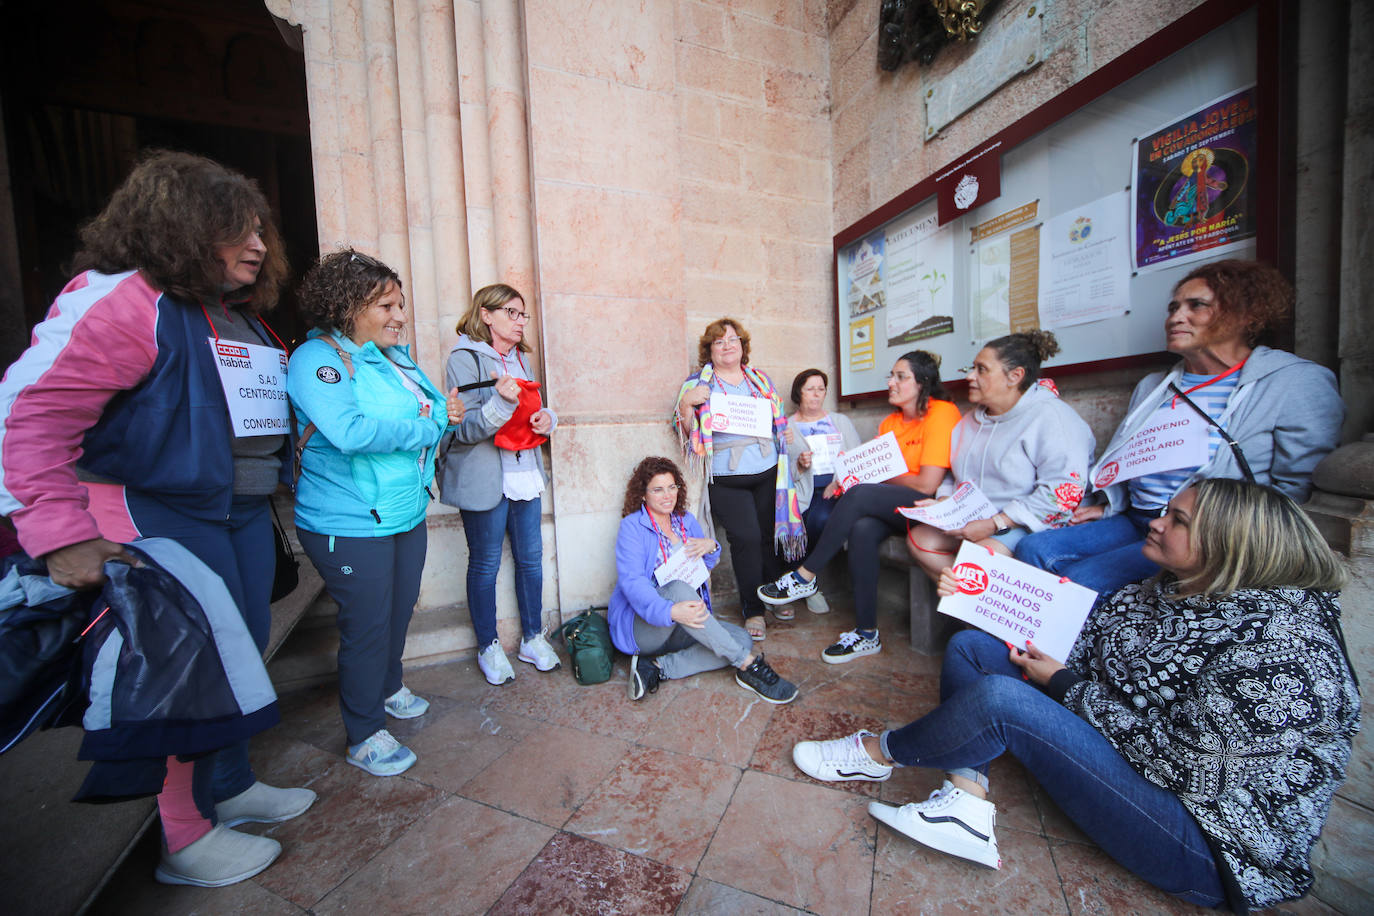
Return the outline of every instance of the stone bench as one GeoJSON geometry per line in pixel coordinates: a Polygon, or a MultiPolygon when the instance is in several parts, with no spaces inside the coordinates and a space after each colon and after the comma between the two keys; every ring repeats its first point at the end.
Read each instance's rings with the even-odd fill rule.
{"type": "Polygon", "coordinates": [[[885,589],[896,593],[885,597],[889,600],[905,600],[909,608],[912,648],[921,654],[937,655],[942,653],[950,637],[960,626],[958,621],[935,610],[938,602],[934,584],[911,558],[903,539],[893,537],[885,539],[880,550],[880,561],[883,566],[898,572],[905,572],[907,581],[904,596],[900,586],[879,580],[880,602],[884,600],[885,589]]]}

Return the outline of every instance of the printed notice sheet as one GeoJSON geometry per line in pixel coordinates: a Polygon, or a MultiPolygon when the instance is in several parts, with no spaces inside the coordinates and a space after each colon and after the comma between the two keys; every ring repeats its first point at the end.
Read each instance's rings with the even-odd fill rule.
{"type": "Polygon", "coordinates": [[[287,355],[277,348],[207,337],[228,406],[233,434],[237,437],[250,437],[267,435],[284,435],[289,433],[288,400],[286,389],[287,355]]]}
{"type": "Polygon", "coordinates": [[[655,569],[655,578],[660,586],[676,580],[681,580],[696,590],[709,578],[709,571],[701,557],[690,557],[681,545],[668,556],[667,560],[655,569]]]}
{"type": "Polygon", "coordinates": [[[1040,251],[1040,323],[1043,328],[1056,328],[1121,316],[1128,309],[1129,257],[1128,222],[1129,201],[1125,192],[1118,192],[1047,220],[1040,251]]]}
{"type": "Polygon", "coordinates": [[[837,477],[845,490],[860,483],[879,482],[907,473],[908,469],[894,433],[888,432],[839,455],[837,477]]]}
{"type": "Polygon", "coordinates": [[[930,505],[898,508],[898,512],[909,519],[927,524],[945,531],[957,530],[974,521],[993,517],[997,512],[983,492],[971,480],[960,483],[951,496],[938,500],[930,505]]]}
{"type": "Polygon", "coordinates": [[[767,399],[727,394],[716,392],[710,398],[712,432],[767,438],[773,434],[773,418],[770,403],[767,399]]]}

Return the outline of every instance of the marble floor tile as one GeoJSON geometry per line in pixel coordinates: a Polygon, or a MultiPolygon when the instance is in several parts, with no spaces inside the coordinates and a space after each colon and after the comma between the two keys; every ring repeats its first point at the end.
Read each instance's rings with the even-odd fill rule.
{"type": "Polygon", "coordinates": [[[520,664],[514,680],[495,688],[489,697],[484,697],[483,708],[496,713],[510,712],[546,721],[557,721],[562,719],[580,687],[568,671],[561,669],[550,672],[539,672],[527,665],[520,664]]]}
{"type": "Polygon", "coordinates": [[[1074,843],[1060,843],[1051,848],[1065,897],[1069,903],[1071,916],[1143,916],[1147,914],[1200,914],[1211,911],[1186,903],[1156,888],[1130,873],[1097,847],[1074,843]]]}
{"type": "Polygon", "coordinates": [[[626,757],[631,745],[624,741],[545,723],[537,727],[459,789],[461,795],[540,822],[553,827],[561,827],[584,800],[626,757]]]}
{"type": "Polygon", "coordinates": [[[406,744],[417,754],[417,763],[405,773],[406,777],[454,793],[494,761],[509,751],[520,741],[543,724],[516,714],[490,714],[480,707],[466,707],[452,710],[406,744]]]}
{"type": "Polygon", "coordinates": [[[414,692],[431,700],[435,697],[445,697],[463,703],[478,705],[489,695],[501,689],[487,683],[476,664],[475,657],[442,664],[407,668],[404,672],[404,682],[414,692]]]}
{"type": "Polygon", "coordinates": [[[883,726],[876,718],[844,712],[806,708],[794,705],[776,709],[758,743],[750,763],[751,768],[759,772],[844,792],[874,798],[878,797],[881,783],[869,782],[849,782],[823,783],[812,779],[796,767],[791,756],[794,744],[806,740],[829,740],[850,735],[863,728],[875,732],[883,726]]]}
{"type": "Polygon", "coordinates": [[[656,748],[639,748],[632,750],[618,768],[587,799],[568,822],[565,830],[692,873],[713,836],[740,777],[740,769],[696,757],[670,753],[656,748]]]}
{"type": "Polygon", "coordinates": [[[692,883],[688,892],[677,909],[675,916],[804,916],[806,911],[775,902],[698,876],[692,883]]]}
{"type": "Polygon", "coordinates": [[[513,916],[573,914],[646,914],[673,914],[690,885],[691,876],[685,872],[567,833],[559,833],[554,837],[488,912],[493,916],[513,916]]]}
{"type": "Polygon", "coordinates": [[[749,691],[737,688],[733,694],[702,690],[683,690],[665,704],[663,711],[638,738],[642,744],[742,767],[747,765],[776,707],[749,691]]]}
{"type": "Polygon", "coordinates": [[[628,694],[628,676],[618,676],[603,684],[587,686],[578,686],[555,721],[582,730],[633,742],[661,716],[671,700],[685,690],[681,681],[661,681],[658,690],[637,701],[630,700],[628,694]]]}
{"type": "Polygon", "coordinates": [[[805,784],[747,770],[698,869],[697,875],[768,899],[820,914],[843,916],[866,911],[873,870],[873,823],[866,811],[867,800],[812,783],[805,784]]]}
{"type": "Polygon", "coordinates": [[[925,847],[883,824],[878,824],[871,912],[957,916],[964,914],[1067,914],[1067,910],[1055,870],[1055,863],[1043,837],[1005,827],[999,823],[996,833],[1002,862],[1001,869],[993,869],[925,847]]]}
{"type": "Polygon", "coordinates": [[[347,737],[340,717],[337,684],[329,683],[290,693],[279,698],[278,704],[281,715],[281,724],[266,734],[279,731],[329,752],[344,754],[347,737]]]}
{"type": "Polygon", "coordinates": [[[556,833],[552,828],[455,796],[441,804],[314,906],[314,913],[418,913],[481,914],[487,911],[556,833]]]}

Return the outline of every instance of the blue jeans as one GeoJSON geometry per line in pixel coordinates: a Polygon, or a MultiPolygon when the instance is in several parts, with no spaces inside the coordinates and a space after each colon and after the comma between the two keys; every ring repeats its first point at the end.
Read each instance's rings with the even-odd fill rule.
{"type": "Polygon", "coordinates": [[[1159,567],[1144,557],[1142,551],[1148,523],[1159,513],[1131,508],[1124,512],[1096,521],[1038,532],[1023,539],[1014,549],[1015,558],[1044,570],[1070,579],[1105,596],[1126,585],[1142,581],[1159,572],[1159,567]]]}
{"type": "Polygon", "coordinates": [[[813,476],[813,492],[812,499],[802,517],[807,535],[807,544],[816,544],[826,523],[839,500],[839,495],[828,499],[821,498],[825,489],[833,479],[833,474],[813,476]]]}
{"type": "Polygon", "coordinates": [[[502,545],[508,533],[515,566],[515,588],[523,638],[530,638],[542,632],[542,567],[541,500],[510,500],[503,496],[496,507],[485,511],[461,510],[469,553],[466,583],[468,604],[479,651],[498,639],[496,624],[496,583],[501,561],[502,545]]]}
{"type": "Polygon", "coordinates": [[[1017,758],[1065,813],[1106,852],[1136,875],[1165,891],[1198,905],[1215,908],[1226,899],[1217,867],[1201,829],[1176,795],[1141,776],[1093,726],[1021,678],[1021,670],[1009,661],[1006,644],[988,634],[970,630],[956,633],[947,647],[941,674],[941,704],[926,716],[902,728],[883,733],[884,752],[901,765],[939,768],[950,772],[969,768],[985,774],[991,761],[1007,751],[1017,758]]]}

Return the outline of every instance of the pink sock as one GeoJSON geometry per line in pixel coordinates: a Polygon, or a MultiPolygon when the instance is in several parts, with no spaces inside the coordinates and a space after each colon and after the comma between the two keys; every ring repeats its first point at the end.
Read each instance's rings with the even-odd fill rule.
{"type": "Polygon", "coordinates": [[[174,757],[168,757],[164,788],[157,798],[160,815],[168,852],[173,853],[180,851],[209,832],[213,826],[198,810],[193,794],[193,782],[194,762],[180,762],[174,757]]]}

